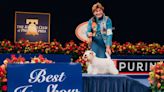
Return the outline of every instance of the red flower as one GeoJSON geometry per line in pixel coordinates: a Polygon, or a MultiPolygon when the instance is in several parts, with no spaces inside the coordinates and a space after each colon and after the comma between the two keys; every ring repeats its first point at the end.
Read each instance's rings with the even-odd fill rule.
{"type": "Polygon", "coordinates": [[[4,85],[1,87],[2,91],[7,91],[7,85],[4,85]]]}
{"type": "Polygon", "coordinates": [[[38,59],[34,59],[35,63],[38,63],[40,61],[38,59]]]}
{"type": "Polygon", "coordinates": [[[0,78],[3,78],[5,75],[5,71],[1,66],[0,68],[0,78]]]}

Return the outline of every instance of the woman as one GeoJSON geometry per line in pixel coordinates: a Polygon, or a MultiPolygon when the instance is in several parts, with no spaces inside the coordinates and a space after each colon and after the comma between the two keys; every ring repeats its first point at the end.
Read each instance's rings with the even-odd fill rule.
{"type": "Polygon", "coordinates": [[[112,34],[113,36],[112,30],[112,26],[111,19],[109,17],[105,16],[104,11],[103,13],[104,9],[104,7],[99,3],[97,3],[92,6],[92,12],[94,16],[88,21],[87,36],[92,39],[90,48],[95,52],[97,57],[104,58],[106,57],[105,52],[106,52],[111,55],[111,51],[112,39],[112,34]]]}

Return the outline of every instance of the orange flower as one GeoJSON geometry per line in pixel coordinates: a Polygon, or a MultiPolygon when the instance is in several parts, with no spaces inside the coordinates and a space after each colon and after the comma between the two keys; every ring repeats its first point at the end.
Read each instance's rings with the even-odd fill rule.
{"type": "Polygon", "coordinates": [[[161,74],[164,74],[164,70],[160,70],[161,74]]]}
{"type": "Polygon", "coordinates": [[[148,82],[151,84],[153,84],[153,81],[151,80],[148,82]]]}
{"type": "Polygon", "coordinates": [[[0,81],[4,82],[7,82],[7,78],[4,78],[0,81]]]}
{"type": "Polygon", "coordinates": [[[157,74],[154,76],[158,79],[160,79],[160,76],[157,74]]]}
{"type": "Polygon", "coordinates": [[[162,78],[160,79],[164,79],[164,75],[160,77],[162,78]]]}
{"type": "Polygon", "coordinates": [[[156,69],[159,69],[161,67],[158,65],[156,65],[156,69]]]}
{"type": "Polygon", "coordinates": [[[159,88],[161,87],[161,83],[158,82],[157,85],[158,89],[159,88]]]}
{"type": "Polygon", "coordinates": [[[161,66],[163,63],[163,61],[161,61],[156,64],[159,66],[161,66]]]}
{"type": "Polygon", "coordinates": [[[150,67],[150,71],[154,70],[155,67],[153,65],[151,66],[150,67]]]}
{"type": "Polygon", "coordinates": [[[154,72],[159,73],[160,73],[160,70],[157,70],[154,72]]]}
{"type": "Polygon", "coordinates": [[[5,59],[3,62],[6,66],[8,64],[8,60],[5,59]]]}

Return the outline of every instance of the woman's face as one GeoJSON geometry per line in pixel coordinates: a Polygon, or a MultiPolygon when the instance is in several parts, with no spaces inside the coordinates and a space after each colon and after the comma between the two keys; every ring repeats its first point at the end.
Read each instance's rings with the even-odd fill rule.
{"type": "Polygon", "coordinates": [[[104,14],[102,9],[101,8],[97,8],[93,13],[95,17],[96,15],[97,18],[101,18],[103,15],[104,14]]]}

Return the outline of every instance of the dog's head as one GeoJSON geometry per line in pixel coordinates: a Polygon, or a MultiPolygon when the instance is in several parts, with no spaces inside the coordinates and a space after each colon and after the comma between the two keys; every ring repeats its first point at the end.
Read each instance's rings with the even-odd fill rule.
{"type": "Polygon", "coordinates": [[[86,61],[92,61],[92,59],[96,56],[95,52],[91,51],[92,50],[89,50],[85,51],[85,53],[83,55],[82,59],[86,61]]]}

